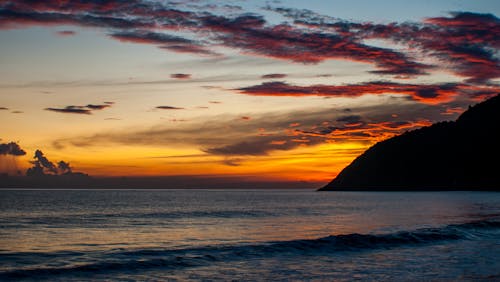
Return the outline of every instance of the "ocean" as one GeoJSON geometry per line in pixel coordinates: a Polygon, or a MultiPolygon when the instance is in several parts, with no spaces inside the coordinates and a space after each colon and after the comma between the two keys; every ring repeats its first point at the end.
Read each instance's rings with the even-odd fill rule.
{"type": "Polygon", "coordinates": [[[500,193],[490,192],[316,192],[308,190],[0,190],[0,281],[233,281],[500,281],[500,193]]]}

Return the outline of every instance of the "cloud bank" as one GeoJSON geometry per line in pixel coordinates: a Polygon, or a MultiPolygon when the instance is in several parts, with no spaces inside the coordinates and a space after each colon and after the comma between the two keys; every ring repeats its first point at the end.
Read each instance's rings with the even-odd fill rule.
{"type": "Polygon", "coordinates": [[[240,9],[228,9],[216,5],[210,9],[197,5],[181,5],[167,2],[134,0],[130,1],[65,1],[6,0],[0,4],[0,29],[22,28],[32,26],[51,26],[70,25],[103,29],[109,34],[110,38],[124,42],[153,45],[173,52],[188,53],[206,56],[221,56],[214,50],[220,46],[259,56],[308,64],[315,64],[327,60],[349,60],[372,65],[374,74],[409,78],[428,74],[435,70],[444,70],[464,78],[467,83],[487,83],[500,77],[498,50],[500,46],[500,19],[494,15],[468,12],[453,12],[445,17],[427,18],[420,22],[389,23],[359,22],[335,18],[318,14],[311,11],[267,6],[267,10],[278,14],[292,21],[272,25],[261,15],[253,13],[241,13],[240,9]],[[383,40],[388,47],[369,45],[371,39],[383,40]],[[435,63],[422,61],[423,57],[434,59],[435,63]],[[392,44],[402,45],[407,48],[391,48],[392,44]],[[182,31],[182,36],[170,34],[182,31]]]}

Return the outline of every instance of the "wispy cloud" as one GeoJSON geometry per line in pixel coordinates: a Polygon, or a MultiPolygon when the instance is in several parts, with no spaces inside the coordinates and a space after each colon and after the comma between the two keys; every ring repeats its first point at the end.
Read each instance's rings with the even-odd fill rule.
{"type": "Polygon", "coordinates": [[[171,74],[170,76],[171,78],[180,79],[191,79],[192,75],[190,74],[181,73],[177,73],[175,74],[171,74]]]}
{"type": "MultiPolygon", "coordinates": [[[[293,23],[270,24],[263,15],[244,13],[238,14],[241,7],[232,7],[230,15],[216,14],[196,4],[189,7],[172,3],[136,0],[130,1],[79,1],[47,1],[11,0],[0,3],[0,28],[6,29],[37,25],[71,25],[102,28],[113,38],[125,42],[151,44],[170,51],[202,55],[219,56],[214,50],[220,46],[240,50],[245,53],[270,58],[309,64],[314,64],[327,60],[349,60],[373,65],[374,69],[369,72],[376,74],[410,78],[428,73],[435,70],[449,71],[471,83],[486,83],[500,77],[499,59],[497,55],[499,47],[500,20],[495,15],[466,12],[453,12],[449,16],[429,18],[422,22],[388,23],[358,22],[325,16],[306,10],[267,7],[267,9],[292,19],[293,23]],[[384,48],[370,45],[369,39],[379,39],[389,43],[384,48]],[[431,64],[423,61],[421,57],[433,58],[439,63],[431,64]],[[183,36],[168,34],[162,31],[177,32],[182,30],[183,36]],[[390,48],[394,42],[407,48],[390,48]]],[[[216,5],[217,9],[230,6],[216,5]]]]}
{"type": "Polygon", "coordinates": [[[74,106],[70,105],[63,108],[45,108],[45,110],[50,111],[62,113],[81,114],[85,114],[90,115],[91,113],[91,109],[86,108],[83,106],[74,106]]]}
{"type": "Polygon", "coordinates": [[[62,30],[64,31],[59,31],[55,33],[59,36],[65,37],[69,36],[73,36],[76,35],[76,32],[71,30],[62,30]]]}
{"type": "Polygon", "coordinates": [[[288,84],[284,82],[265,82],[259,85],[244,87],[235,90],[243,94],[259,96],[315,96],[338,97],[358,97],[364,95],[371,95],[390,94],[405,95],[416,101],[431,104],[437,104],[451,101],[455,95],[467,95],[473,97],[479,94],[486,96],[494,95],[500,91],[500,86],[478,86],[466,84],[453,83],[431,84],[406,84],[383,81],[374,81],[365,83],[341,85],[319,85],[301,86],[288,84]]]}
{"type": "Polygon", "coordinates": [[[352,108],[347,111],[343,109],[306,109],[302,111],[275,113],[267,113],[256,115],[250,119],[242,120],[240,116],[223,116],[215,117],[209,120],[199,119],[173,127],[163,124],[144,130],[114,131],[104,132],[88,136],[77,136],[54,141],[54,145],[60,148],[67,146],[89,147],[96,146],[113,146],[113,144],[142,145],[150,145],[171,147],[184,146],[197,147],[201,151],[211,155],[232,157],[241,156],[263,156],[271,154],[276,151],[285,151],[292,150],[301,146],[313,146],[330,142],[349,142],[353,141],[371,143],[406,130],[427,125],[432,121],[439,121],[447,118],[441,114],[444,107],[417,103],[412,103],[404,99],[393,99],[392,102],[387,102],[382,105],[376,105],[352,108]],[[387,113],[397,113],[396,117],[387,113]]]}
{"type": "Polygon", "coordinates": [[[72,105],[61,108],[47,108],[44,110],[62,113],[79,114],[84,114],[88,115],[92,114],[93,111],[100,110],[111,107],[111,102],[106,102],[108,103],[100,104],[88,104],[84,106],[80,106],[72,105]]]}
{"type": "Polygon", "coordinates": [[[135,31],[119,32],[110,34],[111,37],[118,40],[123,42],[127,42],[145,44],[151,44],[156,45],[160,48],[165,49],[176,52],[183,53],[191,53],[203,55],[211,55],[215,56],[219,54],[209,50],[205,47],[195,41],[184,38],[177,36],[162,33],[150,32],[142,30],[133,30],[135,31]]]}
{"type": "Polygon", "coordinates": [[[495,54],[500,46],[500,40],[497,35],[500,31],[500,19],[491,14],[486,14],[467,12],[452,12],[449,17],[441,17],[427,18],[424,22],[416,23],[411,22],[382,24],[367,22],[362,23],[334,18],[318,14],[308,10],[301,10],[286,8],[274,8],[268,7],[268,9],[279,13],[294,20],[294,23],[314,29],[326,30],[355,40],[374,39],[385,39],[400,44],[404,44],[413,49],[418,51],[423,55],[433,57],[444,63],[438,67],[446,69],[460,76],[466,77],[469,83],[483,83],[500,76],[499,60],[495,54]]]}
{"type": "Polygon", "coordinates": [[[287,77],[287,74],[275,73],[271,73],[273,74],[266,74],[261,76],[262,79],[278,79],[287,77]]]}
{"type": "Polygon", "coordinates": [[[165,106],[157,106],[156,109],[167,110],[180,110],[185,109],[181,107],[165,106]]]}

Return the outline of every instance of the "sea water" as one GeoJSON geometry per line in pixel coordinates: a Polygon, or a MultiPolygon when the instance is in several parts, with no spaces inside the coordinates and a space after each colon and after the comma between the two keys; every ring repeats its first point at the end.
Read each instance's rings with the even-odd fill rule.
{"type": "Polygon", "coordinates": [[[213,280],[274,281],[287,280],[350,281],[354,280],[403,281],[433,280],[438,281],[500,281],[500,192],[316,192],[308,190],[0,190],[0,281],[80,281],[84,280],[101,281],[119,280],[124,281],[213,280]]]}

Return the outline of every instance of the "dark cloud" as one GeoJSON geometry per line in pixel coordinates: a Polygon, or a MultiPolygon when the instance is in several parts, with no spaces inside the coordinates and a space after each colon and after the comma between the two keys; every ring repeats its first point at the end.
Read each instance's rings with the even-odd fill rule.
{"type": "Polygon", "coordinates": [[[221,162],[225,165],[230,166],[240,166],[242,161],[242,159],[240,158],[226,158],[221,162]]]}
{"type": "Polygon", "coordinates": [[[60,174],[72,173],[72,169],[69,163],[65,162],[61,160],[60,162],[59,160],[57,167],[60,174]]]}
{"type": "Polygon", "coordinates": [[[67,106],[64,108],[47,108],[44,110],[62,113],[83,114],[85,114],[90,115],[92,111],[91,109],[86,108],[82,106],[67,106]]]}
{"type": "Polygon", "coordinates": [[[92,114],[92,111],[99,110],[103,110],[103,109],[111,107],[112,103],[113,102],[106,102],[103,104],[88,104],[85,106],[77,106],[73,105],[67,106],[63,108],[46,108],[45,110],[57,112],[62,113],[81,114],[85,114],[89,115],[92,114]]]}
{"type": "Polygon", "coordinates": [[[287,77],[287,74],[275,73],[271,74],[262,75],[261,78],[264,79],[278,79],[287,77]]]}
{"type": "MultiPolygon", "coordinates": [[[[301,146],[313,146],[330,142],[360,142],[371,144],[407,130],[424,126],[432,122],[445,120],[449,117],[441,114],[445,104],[438,106],[419,103],[411,103],[404,99],[386,99],[383,103],[356,107],[351,106],[349,113],[341,109],[329,108],[314,108],[288,112],[253,114],[252,119],[242,122],[239,116],[226,115],[214,117],[210,119],[193,119],[181,126],[173,126],[163,123],[149,129],[137,130],[108,131],[89,136],[75,136],[71,138],[55,140],[53,145],[62,148],[67,146],[88,147],[114,146],[114,144],[139,145],[174,147],[187,145],[198,148],[205,153],[220,156],[234,157],[247,155],[254,156],[269,155],[276,151],[285,151],[292,150],[301,146]],[[387,113],[398,113],[397,118],[389,117],[387,113]],[[346,118],[346,116],[359,116],[359,119],[355,117],[346,118]],[[386,123],[388,119],[393,123],[386,123]]],[[[463,100],[459,102],[454,102],[453,107],[461,106],[466,108],[471,100],[463,100]]]]}
{"type": "Polygon", "coordinates": [[[101,110],[106,108],[111,107],[111,104],[106,103],[101,105],[97,104],[89,104],[85,106],[87,108],[93,110],[101,110]]]}
{"type": "Polygon", "coordinates": [[[215,155],[232,156],[240,156],[249,155],[253,156],[268,155],[272,151],[281,150],[283,151],[290,150],[299,146],[299,145],[293,142],[280,143],[272,142],[273,137],[262,137],[258,138],[251,138],[251,140],[239,142],[237,143],[216,147],[206,149],[205,152],[215,155]]]}
{"type": "Polygon", "coordinates": [[[33,177],[38,177],[50,175],[51,176],[83,176],[88,177],[87,175],[80,173],[74,173],[69,163],[61,160],[55,164],[46,157],[41,150],[36,150],[32,161],[30,161],[33,165],[32,167],[28,168],[26,172],[26,176],[33,177]]]}
{"type": "Polygon", "coordinates": [[[337,121],[339,122],[350,123],[357,123],[361,121],[361,116],[357,115],[350,115],[348,116],[344,116],[337,118],[336,122],[337,121]]]}
{"type": "Polygon", "coordinates": [[[203,55],[218,56],[212,49],[219,46],[237,49],[245,53],[303,63],[313,64],[328,60],[348,60],[370,64],[377,68],[371,73],[383,75],[393,75],[398,78],[410,78],[414,76],[427,74],[432,69],[448,70],[472,83],[485,83],[500,77],[498,50],[500,46],[500,21],[495,15],[466,12],[455,12],[446,17],[434,17],[421,22],[389,23],[357,22],[325,16],[311,11],[286,8],[266,8],[293,20],[293,23],[273,25],[266,21],[262,15],[246,13],[229,16],[217,15],[209,11],[215,9],[230,9],[234,12],[241,10],[238,6],[209,4],[210,9],[198,4],[176,5],[171,2],[142,1],[138,0],[127,1],[115,0],[110,1],[92,0],[61,1],[51,0],[45,1],[19,0],[0,2],[0,28],[13,28],[34,25],[73,25],[106,29],[112,38],[127,42],[151,44],[171,51],[203,55]],[[384,40],[390,44],[396,43],[406,48],[382,48],[368,44],[370,39],[384,40]],[[158,30],[180,31],[191,34],[185,37],[199,39],[194,40],[158,32],[158,30]],[[421,62],[420,57],[430,57],[441,61],[434,66],[421,62]],[[196,11],[182,11],[176,7],[187,7],[196,11]]]}
{"type": "Polygon", "coordinates": [[[317,63],[329,59],[344,59],[368,63],[375,63],[378,69],[374,73],[385,74],[400,74],[411,75],[424,74],[431,66],[415,62],[404,54],[393,50],[365,45],[349,37],[342,36],[338,34],[311,31],[300,29],[284,24],[269,27],[264,26],[265,20],[260,15],[246,15],[231,19],[216,17],[207,17],[204,22],[204,27],[221,33],[215,40],[226,46],[241,49],[247,52],[279,59],[284,59],[304,63],[317,63]]]}
{"type": "MultiPolygon", "coordinates": [[[[159,25],[172,28],[187,28],[192,29],[193,25],[197,27],[196,31],[209,31],[214,43],[245,50],[253,53],[271,57],[307,63],[315,63],[328,59],[348,59],[370,63],[375,62],[378,68],[377,73],[386,74],[423,74],[428,66],[410,61],[405,55],[391,50],[368,46],[337,35],[302,31],[289,26],[283,25],[272,27],[264,27],[266,22],[262,16],[253,14],[245,14],[232,18],[217,16],[206,13],[202,16],[190,13],[170,10],[151,3],[141,2],[133,2],[127,5],[120,3],[107,10],[107,14],[124,16],[125,7],[129,8],[129,16],[135,16],[135,20],[124,20],[125,17],[114,18],[101,16],[103,10],[90,5],[69,5],[53,3],[38,6],[40,14],[25,11],[23,5],[4,5],[17,11],[2,9],[4,25],[23,22],[34,24],[66,24],[70,23],[88,26],[100,26],[106,28],[135,29],[142,28],[154,28],[161,15],[163,20],[168,15],[176,14],[175,24],[165,22],[159,25]],[[53,11],[66,11],[70,9],[75,14],[61,14],[53,11]]],[[[139,43],[158,44],[163,48],[178,52],[184,52],[214,55],[214,53],[195,42],[186,39],[148,31],[134,30],[110,34],[114,38],[124,41],[139,43]]]]}
{"type": "MultiPolygon", "coordinates": [[[[449,64],[447,69],[460,76],[466,77],[468,82],[473,83],[483,83],[496,78],[500,77],[500,61],[496,55],[500,46],[500,39],[497,37],[500,32],[500,19],[490,14],[482,14],[463,12],[456,12],[451,14],[452,17],[440,17],[427,19],[425,24],[401,25],[391,33],[382,35],[397,42],[403,42],[415,48],[419,48],[425,54],[433,56],[444,62],[449,64]]],[[[379,35],[375,32],[375,36],[379,35]]]]}
{"type": "Polygon", "coordinates": [[[180,107],[166,106],[158,106],[155,108],[163,110],[180,110],[185,109],[180,107]]]}
{"type": "Polygon", "coordinates": [[[251,27],[232,26],[231,23],[226,23],[218,30],[225,33],[216,38],[225,46],[245,50],[246,52],[278,59],[283,59],[302,63],[315,64],[328,59],[339,59],[374,64],[378,68],[372,73],[383,74],[414,75],[425,74],[431,66],[415,62],[405,54],[390,49],[371,46],[358,42],[350,38],[335,34],[301,30],[288,25],[279,25],[271,27],[261,27],[257,28],[251,27]]]}
{"type": "Polygon", "coordinates": [[[233,18],[223,17],[225,16],[209,15],[208,14],[200,18],[201,24],[202,29],[208,30],[214,32],[214,31],[229,34],[237,32],[244,32],[253,29],[263,28],[267,21],[261,15],[253,14],[244,14],[233,18]]]}
{"type": "Polygon", "coordinates": [[[26,154],[26,153],[18,144],[14,142],[9,142],[11,143],[0,143],[0,155],[6,155],[21,156],[26,154]]]}
{"type": "Polygon", "coordinates": [[[192,74],[177,73],[175,74],[171,74],[170,76],[171,78],[180,79],[191,79],[192,74]]]}
{"type": "Polygon", "coordinates": [[[429,18],[421,23],[400,23],[378,24],[368,22],[362,23],[347,21],[321,15],[308,10],[303,10],[283,8],[267,8],[294,20],[293,23],[315,29],[326,30],[350,38],[357,41],[367,39],[385,39],[393,41],[399,44],[404,44],[425,55],[434,57],[446,64],[440,66],[460,76],[466,77],[469,83],[484,83],[491,79],[500,77],[499,58],[495,55],[500,47],[500,40],[498,36],[500,32],[500,19],[491,14],[486,14],[466,12],[452,12],[449,17],[441,17],[429,18]]]}
{"type": "Polygon", "coordinates": [[[167,34],[161,33],[152,32],[140,30],[136,30],[134,31],[118,32],[110,34],[110,37],[119,40],[123,42],[127,42],[158,45],[160,48],[182,53],[192,53],[204,55],[217,55],[216,53],[209,50],[198,42],[184,38],[167,34]]]}
{"type": "Polygon", "coordinates": [[[44,1],[26,0],[18,0],[14,1],[4,1],[4,5],[8,7],[22,10],[45,11],[59,11],[74,12],[83,11],[97,13],[108,13],[115,12],[136,7],[141,1],[132,0],[128,1],[116,0],[103,1],[99,0],[78,0],[66,1],[48,0],[44,1]]]}
{"type": "Polygon", "coordinates": [[[84,14],[76,14],[53,12],[38,12],[31,10],[13,10],[2,8],[4,9],[0,9],[0,28],[6,29],[37,25],[53,26],[58,25],[74,25],[88,27],[116,28],[123,29],[155,28],[155,23],[152,21],[146,21],[135,19],[134,20],[111,16],[84,14]]]}
{"type": "Polygon", "coordinates": [[[336,85],[320,85],[302,86],[292,85],[282,82],[267,82],[257,85],[235,89],[243,94],[261,96],[321,96],[344,97],[357,97],[369,94],[393,94],[406,95],[417,101],[424,103],[433,104],[443,103],[452,100],[454,96],[462,94],[473,96],[478,93],[485,93],[489,95],[493,95],[500,91],[500,87],[496,86],[487,86],[481,87],[472,85],[451,83],[435,84],[405,84],[383,81],[375,81],[358,84],[336,85]]]}
{"type": "Polygon", "coordinates": [[[472,40],[472,43],[479,43],[491,45],[495,47],[500,47],[500,40],[497,35],[500,31],[500,19],[492,14],[487,14],[467,12],[451,12],[451,17],[440,17],[428,18],[425,22],[446,28],[453,33],[446,37],[458,43],[463,43],[464,40],[472,40]]]}
{"type": "Polygon", "coordinates": [[[28,177],[29,175],[38,174],[43,174],[47,173],[52,174],[57,174],[58,172],[57,167],[49,160],[45,157],[42,151],[38,150],[36,150],[34,156],[33,167],[29,169],[28,169],[27,173],[28,177]]]}
{"type": "Polygon", "coordinates": [[[418,119],[416,120],[381,121],[377,122],[367,122],[345,123],[342,125],[331,125],[327,124],[319,125],[308,130],[301,130],[297,129],[293,132],[298,136],[319,137],[323,137],[329,140],[339,142],[347,140],[354,141],[359,141],[373,143],[374,141],[378,141],[386,139],[400,133],[405,130],[414,129],[431,125],[431,121],[424,119],[418,119]]]}

